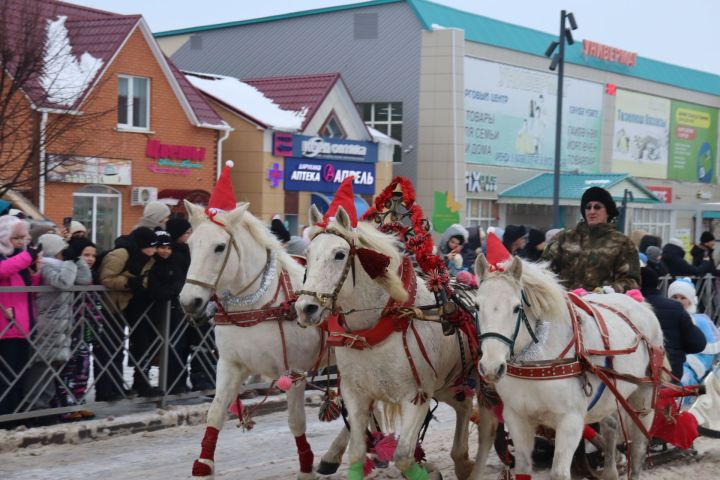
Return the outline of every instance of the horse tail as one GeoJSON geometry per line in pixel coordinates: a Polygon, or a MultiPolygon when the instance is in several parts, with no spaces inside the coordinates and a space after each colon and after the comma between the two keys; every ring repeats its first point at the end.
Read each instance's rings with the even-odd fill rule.
{"type": "Polygon", "coordinates": [[[398,426],[402,411],[400,405],[396,403],[384,402],[376,402],[375,407],[376,413],[379,409],[380,404],[382,404],[381,425],[379,426],[383,433],[396,432],[398,426]]]}

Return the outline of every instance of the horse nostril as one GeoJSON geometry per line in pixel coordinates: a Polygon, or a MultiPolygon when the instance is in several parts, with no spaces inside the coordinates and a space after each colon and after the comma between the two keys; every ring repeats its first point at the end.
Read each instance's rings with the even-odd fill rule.
{"type": "Polygon", "coordinates": [[[192,306],[194,310],[198,310],[202,305],[202,299],[198,297],[195,297],[192,302],[192,306]]]}
{"type": "Polygon", "coordinates": [[[504,365],[503,363],[498,369],[497,374],[497,378],[499,379],[503,377],[505,373],[506,367],[505,363],[504,365]]]}
{"type": "Polygon", "coordinates": [[[315,314],[319,310],[319,306],[314,304],[308,304],[303,307],[303,313],[306,315],[311,316],[315,314]]]}
{"type": "Polygon", "coordinates": [[[484,375],[486,373],[482,363],[480,362],[478,362],[478,368],[481,374],[484,375]]]}

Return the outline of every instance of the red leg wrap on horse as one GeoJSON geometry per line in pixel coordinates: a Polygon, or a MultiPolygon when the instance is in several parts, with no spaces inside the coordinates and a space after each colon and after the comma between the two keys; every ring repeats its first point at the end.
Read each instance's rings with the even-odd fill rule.
{"type": "Polygon", "coordinates": [[[208,465],[201,463],[197,460],[195,460],[192,470],[192,477],[210,477],[212,474],[212,468],[208,465]]]}
{"type": "Polygon", "coordinates": [[[211,460],[214,460],[214,454],[216,446],[218,436],[219,432],[217,428],[207,426],[204,437],[201,443],[201,451],[200,458],[211,460]]]}
{"type": "Polygon", "coordinates": [[[515,477],[516,480],[531,480],[532,478],[532,476],[528,474],[516,474],[515,477]]]}
{"type": "Polygon", "coordinates": [[[305,434],[295,437],[295,440],[297,448],[300,464],[300,469],[301,473],[311,473],[313,470],[314,455],[310,446],[306,438],[305,434]]]}

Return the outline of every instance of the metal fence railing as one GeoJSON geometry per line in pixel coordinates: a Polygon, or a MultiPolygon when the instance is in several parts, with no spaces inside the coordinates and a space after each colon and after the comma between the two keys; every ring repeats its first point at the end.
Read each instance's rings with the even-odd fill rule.
{"type": "Polygon", "coordinates": [[[34,301],[35,319],[28,333],[24,331],[14,317],[14,309],[0,304],[3,313],[0,317],[0,425],[30,418],[77,412],[115,402],[140,403],[152,401],[161,406],[172,400],[203,396],[214,393],[217,356],[212,324],[198,325],[185,316],[176,300],[161,302],[147,300],[133,302],[120,313],[110,299],[111,292],[100,286],[79,286],[60,291],[52,287],[1,287],[0,294],[21,294],[43,299],[43,311],[39,312],[34,301]]]}

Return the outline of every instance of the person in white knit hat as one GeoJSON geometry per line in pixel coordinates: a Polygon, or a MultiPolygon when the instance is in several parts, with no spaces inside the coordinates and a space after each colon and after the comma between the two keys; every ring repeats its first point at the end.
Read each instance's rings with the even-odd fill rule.
{"type": "Polygon", "coordinates": [[[683,375],[681,383],[686,386],[700,383],[711,369],[717,356],[720,352],[720,331],[706,314],[697,312],[697,305],[698,301],[695,287],[691,279],[684,277],[676,280],[668,287],[668,297],[681,303],[690,316],[693,322],[703,333],[707,341],[705,349],[699,353],[687,355],[683,368],[683,375]]]}
{"type": "Polygon", "coordinates": [[[152,230],[165,230],[166,224],[170,217],[171,211],[167,205],[158,201],[152,201],[145,205],[143,212],[143,214],[138,223],[133,229],[134,230],[139,227],[146,227],[152,230]]]}

